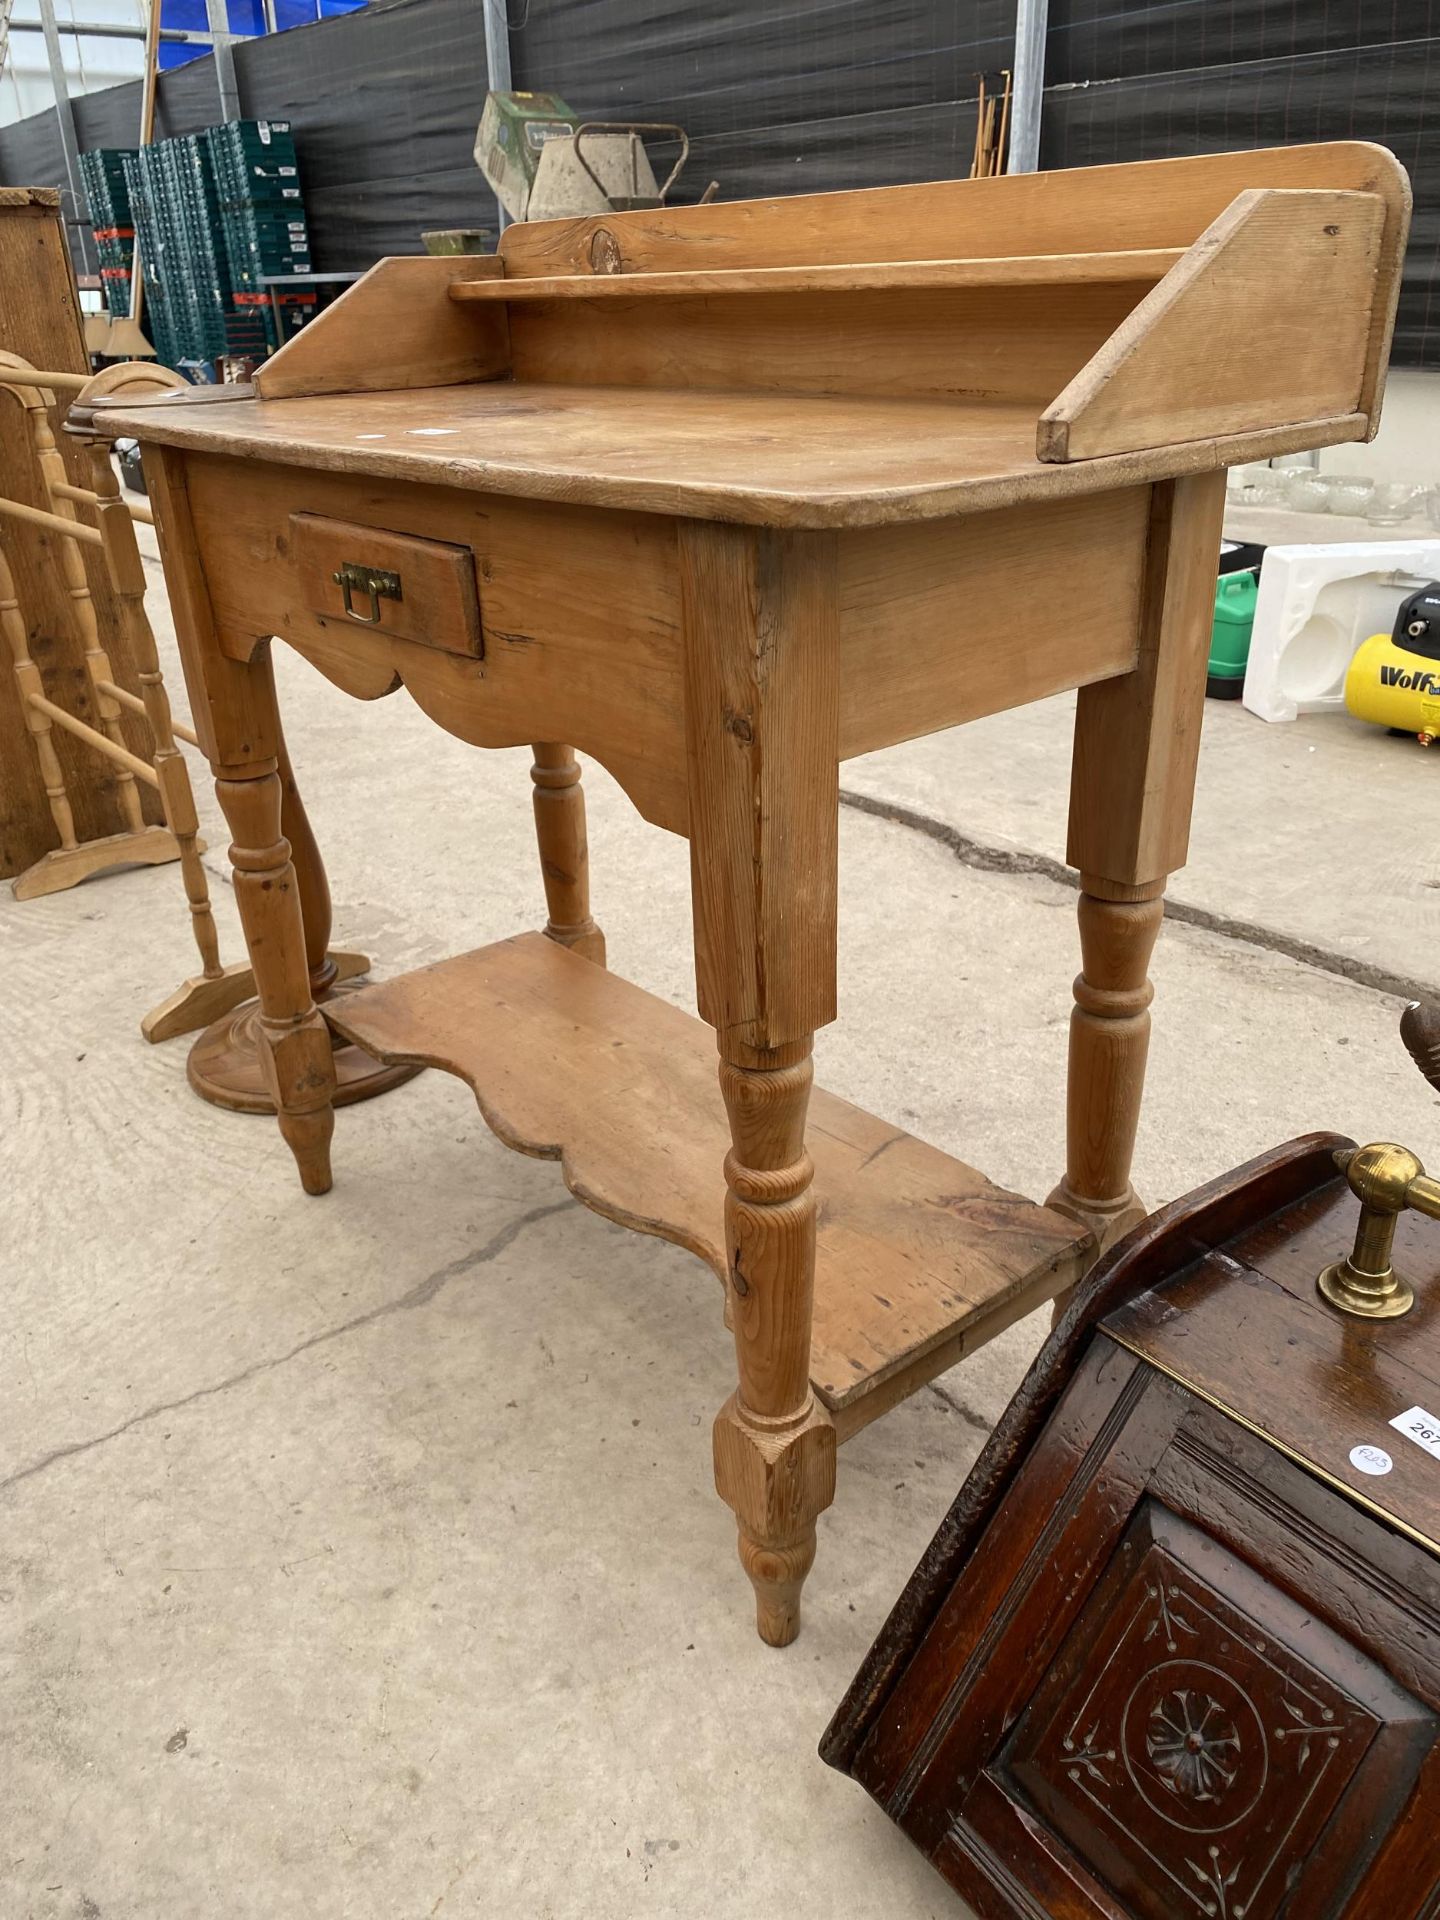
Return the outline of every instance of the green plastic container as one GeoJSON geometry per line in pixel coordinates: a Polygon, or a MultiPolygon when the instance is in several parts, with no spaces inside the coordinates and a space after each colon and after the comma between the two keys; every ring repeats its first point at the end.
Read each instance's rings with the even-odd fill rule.
{"type": "Polygon", "coordinates": [[[1207,676],[1207,694],[1214,698],[1238,699],[1243,691],[1258,594],[1258,581],[1254,572],[1247,570],[1218,577],[1207,676]]]}

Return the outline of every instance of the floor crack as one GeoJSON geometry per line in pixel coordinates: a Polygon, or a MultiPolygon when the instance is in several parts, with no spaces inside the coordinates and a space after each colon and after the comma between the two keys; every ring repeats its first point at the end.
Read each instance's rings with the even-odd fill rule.
{"type": "Polygon", "coordinates": [[[957,1399],[951,1392],[936,1381],[928,1383],[928,1390],[941,1400],[961,1421],[988,1440],[992,1431],[993,1423],[957,1399]]]}
{"type": "Polygon", "coordinates": [[[568,1199],[532,1209],[506,1225],[483,1245],[442,1266],[397,1297],[341,1323],[315,1333],[282,1354],[258,1360],[232,1376],[174,1400],[153,1405],[111,1429],[92,1438],[61,1445],[0,1481],[0,1491],[17,1485],[62,1460],[88,1452],[144,1424],[223,1393],[285,1365],[302,1354],[393,1315],[426,1306],[451,1282],[497,1259],[529,1227],[550,1216],[569,1210],[575,1203],[568,1199]]]}
{"type": "MultiPolygon", "coordinates": [[[[1214,912],[1167,896],[1164,902],[1165,918],[1269,951],[1375,991],[1407,1000],[1440,1001],[1440,987],[1255,923],[1214,912]]],[[[947,848],[961,864],[975,871],[1039,876],[1076,892],[1080,883],[1076,871],[1052,857],[1022,849],[1008,849],[986,844],[960,832],[957,828],[914,809],[842,788],[839,798],[843,806],[916,832],[947,848]]]]}

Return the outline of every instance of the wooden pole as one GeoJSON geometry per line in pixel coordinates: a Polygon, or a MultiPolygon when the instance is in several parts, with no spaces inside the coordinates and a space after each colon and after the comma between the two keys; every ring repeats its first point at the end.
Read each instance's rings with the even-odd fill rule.
{"type": "MultiPolygon", "coordinates": [[[[139,145],[143,148],[152,144],[158,92],[158,55],[161,9],[161,0],[148,0],[147,31],[145,46],[139,145]]],[[[137,226],[133,248],[130,322],[138,328],[143,310],[144,285],[138,231],[137,226]]]]}

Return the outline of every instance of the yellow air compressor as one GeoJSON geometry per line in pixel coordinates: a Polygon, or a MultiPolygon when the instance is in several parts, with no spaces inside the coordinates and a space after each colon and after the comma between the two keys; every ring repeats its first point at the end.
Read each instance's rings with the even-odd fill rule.
{"type": "Polygon", "coordinates": [[[1349,711],[1362,720],[1415,736],[1421,745],[1428,747],[1440,733],[1440,583],[1430,583],[1408,597],[1400,606],[1393,632],[1371,635],[1355,653],[1345,677],[1344,700],[1349,711]]]}

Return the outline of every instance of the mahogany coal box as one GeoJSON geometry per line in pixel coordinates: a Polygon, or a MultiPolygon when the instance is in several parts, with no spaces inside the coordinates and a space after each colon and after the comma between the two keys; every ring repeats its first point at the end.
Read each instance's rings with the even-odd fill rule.
{"type": "Polygon", "coordinates": [[[1417,1295],[1404,1317],[1366,1320],[1338,1311],[1317,1293],[1317,1275],[1349,1251],[1361,1206],[1334,1162],[1340,1137],[1314,1134],[1267,1154],[1150,1218],[1097,1267],[1063,1317],[956,1500],[824,1737],[822,1756],[860,1782],[984,1920],[1433,1920],[1440,1912],[1440,1418],[1440,1225],[1409,1210],[1395,1220],[1393,1266],[1417,1295]]]}

